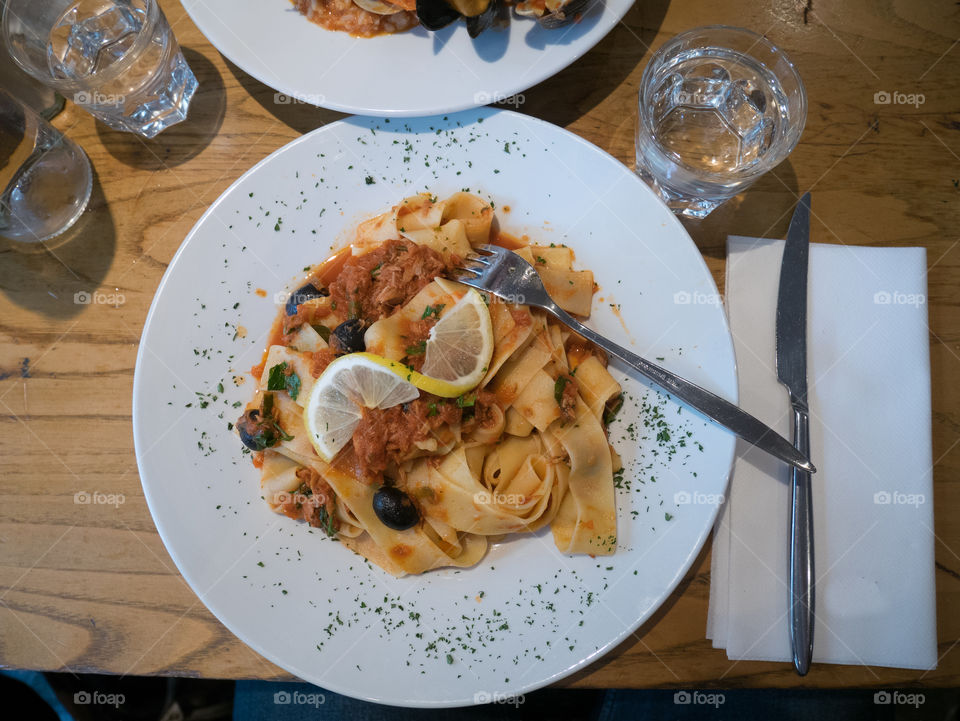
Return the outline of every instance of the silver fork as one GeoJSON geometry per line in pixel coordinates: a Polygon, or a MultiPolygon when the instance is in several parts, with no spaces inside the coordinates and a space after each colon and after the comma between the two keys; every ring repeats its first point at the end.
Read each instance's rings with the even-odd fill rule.
{"type": "Polygon", "coordinates": [[[795,467],[811,473],[817,471],[809,459],[778,433],[735,405],[614,343],[576,320],[556,304],[547,292],[536,269],[517,254],[496,245],[480,245],[466,261],[475,265],[457,267],[460,272],[458,280],[467,285],[492,294],[508,302],[525,304],[542,309],[608,353],[622,360],[637,371],[718,424],[728,429],[754,446],[795,467]]]}

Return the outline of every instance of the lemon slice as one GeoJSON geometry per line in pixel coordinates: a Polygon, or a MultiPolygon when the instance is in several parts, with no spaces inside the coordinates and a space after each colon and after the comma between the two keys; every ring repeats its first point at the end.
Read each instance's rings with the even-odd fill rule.
{"type": "Polygon", "coordinates": [[[487,372],[494,349],[494,337],[490,314],[485,301],[479,292],[471,288],[454,306],[444,313],[431,331],[425,345],[425,359],[421,372],[422,382],[413,381],[419,388],[440,396],[451,397],[460,395],[476,387],[487,372]]]}
{"type": "Polygon", "coordinates": [[[339,357],[328,366],[314,384],[304,410],[304,422],[311,441],[319,456],[328,462],[349,442],[362,416],[362,408],[388,408],[419,398],[419,389],[401,375],[402,365],[396,362],[397,369],[390,369],[391,361],[366,353],[354,353],[339,357]]]}

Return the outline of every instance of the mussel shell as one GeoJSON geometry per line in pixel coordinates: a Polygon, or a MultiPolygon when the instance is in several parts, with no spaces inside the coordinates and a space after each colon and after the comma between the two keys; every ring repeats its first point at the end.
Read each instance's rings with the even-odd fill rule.
{"type": "Polygon", "coordinates": [[[445,0],[416,0],[416,14],[420,24],[429,30],[438,30],[450,24],[455,21],[460,17],[460,13],[445,2],[445,0]]]}
{"type": "Polygon", "coordinates": [[[465,20],[469,36],[472,38],[478,37],[482,32],[491,27],[499,16],[499,3],[495,0],[491,0],[484,11],[479,15],[472,17],[467,17],[465,20]]]}
{"type": "Polygon", "coordinates": [[[560,27],[569,23],[579,14],[585,12],[591,3],[591,0],[569,0],[552,12],[546,13],[538,18],[538,23],[543,27],[547,29],[552,29],[560,27]]]}

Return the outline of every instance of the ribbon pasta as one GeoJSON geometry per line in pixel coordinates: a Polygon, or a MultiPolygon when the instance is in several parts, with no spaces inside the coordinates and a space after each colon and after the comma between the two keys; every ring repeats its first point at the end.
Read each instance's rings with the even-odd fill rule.
{"type": "MultiPolygon", "coordinates": [[[[488,301],[495,343],[490,366],[476,391],[487,399],[483,423],[451,422],[413,444],[404,457],[373,477],[367,475],[352,443],[328,464],[314,452],[302,419],[302,406],[322,365],[318,359],[333,355],[326,342],[308,326],[283,335],[266,352],[264,370],[281,364],[300,378],[299,392],[269,390],[267,371],[261,370],[255,407],[270,393],[273,417],[283,434],[280,442],[254,455],[261,468],[260,491],[273,510],[323,527],[343,544],[393,575],[416,574],[444,566],[469,567],[482,559],[490,542],[510,533],[532,533],[549,525],[556,546],[562,553],[606,555],[616,552],[617,536],[613,472],[620,462],[607,440],[604,415],[620,393],[620,386],[607,370],[604,354],[541,312],[523,305],[510,305],[491,297],[488,301]],[[415,502],[421,521],[407,530],[393,530],[377,518],[372,499],[386,478],[415,502]]],[[[397,240],[433,250],[450,267],[463,259],[476,244],[510,241],[507,235],[492,233],[493,208],[479,197],[462,191],[442,200],[426,193],[408,198],[382,214],[359,225],[351,253],[353,260],[397,240]]],[[[366,349],[397,361],[409,350],[405,333],[434,309],[462,297],[465,287],[440,275],[372,322],[365,332],[366,349]]],[[[595,287],[591,271],[574,269],[573,250],[564,246],[514,245],[514,250],[537,269],[554,301],[571,313],[588,316],[595,287]]],[[[347,319],[346,311],[326,297],[313,300],[315,313],[327,314],[327,327],[347,319]]],[[[389,270],[404,275],[406,267],[389,270]]]]}

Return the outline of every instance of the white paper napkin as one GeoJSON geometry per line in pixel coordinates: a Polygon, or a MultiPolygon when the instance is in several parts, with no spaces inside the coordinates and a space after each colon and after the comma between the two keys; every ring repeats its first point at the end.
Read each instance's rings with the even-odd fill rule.
{"type": "MultiPolygon", "coordinates": [[[[811,244],[809,259],[808,324],[808,372],[812,460],[820,471],[813,476],[816,595],[813,661],[928,669],[937,665],[936,639],[929,350],[926,299],[926,254],[924,248],[882,248],[811,244]]],[[[789,660],[787,545],[789,510],[789,472],[786,466],[739,441],[730,489],[714,531],[707,636],[732,659],[789,660]]],[[[783,242],[734,237],[728,240],[726,299],[738,364],[741,406],[789,438],[792,420],[787,393],[776,379],[775,316],[783,242]]]]}

